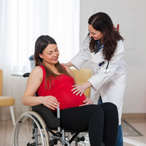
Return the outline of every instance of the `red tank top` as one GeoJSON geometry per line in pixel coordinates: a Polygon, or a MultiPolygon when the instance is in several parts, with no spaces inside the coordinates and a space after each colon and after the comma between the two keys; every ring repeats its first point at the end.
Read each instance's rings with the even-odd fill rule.
{"type": "Polygon", "coordinates": [[[51,83],[51,89],[49,89],[49,81],[47,81],[48,89],[46,88],[45,90],[45,81],[46,71],[44,67],[40,65],[43,71],[43,79],[41,84],[37,91],[38,96],[47,96],[51,95],[55,97],[57,97],[56,98],[60,104],[60,110],[61,110],[73,107],[78,107],[78,106],[83,104],[83,102],[86,98],[84,94],[82,96],[78,95],[76,96],[71,90],[74,88],[72,87],[75,83],[73,78],[68,76],[64,74],[59,75],[57,78],[51,77],[52,82],[51,83]]]}

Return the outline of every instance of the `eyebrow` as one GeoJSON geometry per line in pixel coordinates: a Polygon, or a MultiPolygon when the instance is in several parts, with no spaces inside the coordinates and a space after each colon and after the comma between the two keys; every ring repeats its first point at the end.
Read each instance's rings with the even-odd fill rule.
{"type": "Polygon", "coordinates": [[[96,33],[89,31],[91,30],[87,30],[90,32],[88,33],[92,33],[94,34],[96,33]]]}
{"type": "Polygon", "coordinates": [[[96,33],[92,32],[90,32],[94,34],[96,33]]]}
{"type": "MultiPolygon", "coordinates": [[[[54,50],[58,49],[58,48],[57,46],[54,50]]],[[[52,51],[46,51],[49,52],[54,52],[52,51]]]]}

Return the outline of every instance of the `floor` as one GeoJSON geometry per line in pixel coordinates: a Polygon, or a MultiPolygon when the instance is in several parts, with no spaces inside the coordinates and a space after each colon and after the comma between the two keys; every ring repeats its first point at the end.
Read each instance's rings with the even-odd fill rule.
{"type": "MultiPolygon", "coordinates": [[[[130,124],[144,136],[128,137],[124,137],[124,146],[146,146],[146,119],[124,119],[130,124]]],[[[10,120],[6,120],[8,121],[0,121],[0,146],[12,146],[12,142],[13,128],[12,121],[10,120]]]]}

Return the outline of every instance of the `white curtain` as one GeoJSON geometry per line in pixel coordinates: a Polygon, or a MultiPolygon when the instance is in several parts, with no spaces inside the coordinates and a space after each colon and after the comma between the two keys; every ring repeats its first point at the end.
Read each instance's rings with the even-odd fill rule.
{"type": "MultiPolygon", "coordinates": [[[[14,108],[16,117],[18,117],[25,109],[21,102],[21,99],[24,92],[26,86],[27,80],[21,77],[16,76],[12,76],[12,72],[28,72],[30,65],[29,58],[34,52],[34,45],[37,38],[41,35],[49,35],[55,39],[57,43],[58,47],[60,51],[60,62],[67,62],[78,52],[79,48],[79,0],[0,0],[0,67],[3,71],[3,95],[8,96],[14,97],[16,102],[14,108]]],[[[9,109],[5,107],[0,108],[0,119],[6,119],[10,118],[9,109]]]]}

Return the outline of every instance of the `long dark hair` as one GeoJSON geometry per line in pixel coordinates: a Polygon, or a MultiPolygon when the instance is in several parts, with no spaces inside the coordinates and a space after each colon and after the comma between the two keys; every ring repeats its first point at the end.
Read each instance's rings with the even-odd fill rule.
{"type": "MultiPolygon", "coordinates": [[[[102,42],[103,40],[104,45],[103,49],[103,53],[104,59],[108,60],[109,62],[113,56],[117,46],[118,41],[121,40],[123,41],[123,39],[119,32],[115,29],[113,23],[111,19],[106,13],[100,12],[95,14],[94,14],[89,18],[88,23],[90,26],[91,24],[94,29],[99,31],[104,34],[103,38],[102,42]]],[[[95,40],[92,38],[91,37],[90,46],[89,44],[90,50],[91,52],[95,52],[95,48],[96,46],[97,40],[95,40]]]]}
{"type": "MultiPolygon", "coordinates": [[[[51,86],[51,76],[56,78],[58,75],[51,71],[53,70],[50,69],[42,63],[42,58],[39,57],[40,52],[42,54],[44,49],[50,44],[54,44],[57,45],[56,41],[51,37],[47,35],[43,35],[41,36],[36,40],[35,47],[34,58],[35,62],[35,66],[42,65],[43,65],[46,71],[45,84],[47,88],[47,81],[48,79],[50,84],[49,87],[50,90],[51,86]]],[[[68,76],[70,76],[70,74],[61,66],[59,62],[58,61],[55,65],[55,66],[60,74],[64,74],[68,76]]]]}

